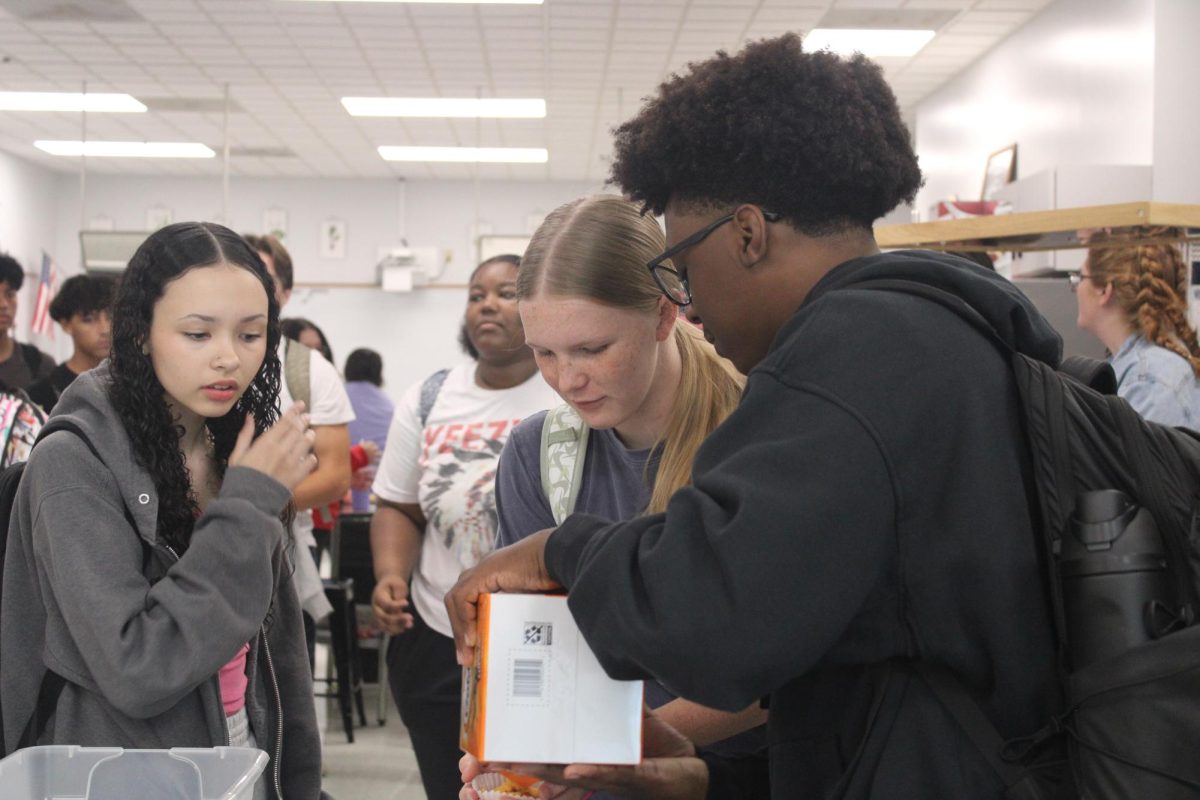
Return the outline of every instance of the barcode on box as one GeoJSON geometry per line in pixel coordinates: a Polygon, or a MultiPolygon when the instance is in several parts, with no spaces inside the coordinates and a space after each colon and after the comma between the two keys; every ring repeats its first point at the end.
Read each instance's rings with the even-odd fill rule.
{"type": "Polygon", "coordinates": [[[510,679],[510,695],[513,700],[538,702],[546,700],[546,660],[539,658],[513,658],[510,679]]]}
{"type": "Polygon", "coordinates": [[[531,645],[539,645],[550,646],[553,642],[553,627],[551,623],[543,622],[525,622],[524,629],[523,644],[528,646],[531,645]]]}

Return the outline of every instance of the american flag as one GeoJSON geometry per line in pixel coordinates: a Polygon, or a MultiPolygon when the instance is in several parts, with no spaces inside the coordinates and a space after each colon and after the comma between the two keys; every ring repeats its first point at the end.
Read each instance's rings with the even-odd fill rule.
{"type": "Polygon", "coordinates": [[[56,289],[57,277],[56,265],[51,257],[43,250],[41,271],[31,326],[32,332],[53,338],[53,325],[49,312],[49,306],[56,289]]]}

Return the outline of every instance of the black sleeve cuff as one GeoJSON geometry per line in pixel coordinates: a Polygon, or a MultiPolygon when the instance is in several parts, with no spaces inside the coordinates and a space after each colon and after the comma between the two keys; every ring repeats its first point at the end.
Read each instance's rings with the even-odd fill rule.
{"type": "Polygon", "coordinates": [[[747,755],[729,756],[721,755],[705,750],[700,750],[696,753],[705,763],[708,769],[709,779],[705,800],[770,800],[770,793],[768,759],[765,752],[747,755]]]}

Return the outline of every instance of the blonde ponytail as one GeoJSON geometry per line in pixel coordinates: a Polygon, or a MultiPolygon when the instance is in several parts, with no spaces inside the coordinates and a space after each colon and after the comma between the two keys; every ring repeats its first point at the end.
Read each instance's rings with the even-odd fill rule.
{"type": "Polygon", "coordinates": [[[745,378],[725,359],[721,358],[696,327],[679,320],[674,327],[674,339],[681,357],[681,379],[671,410],[670,421],[662,439],[664,446],[646,513],[663,512],[675,491],[691,482],[693,459],[702,442],[738,405],[745,378]]]}

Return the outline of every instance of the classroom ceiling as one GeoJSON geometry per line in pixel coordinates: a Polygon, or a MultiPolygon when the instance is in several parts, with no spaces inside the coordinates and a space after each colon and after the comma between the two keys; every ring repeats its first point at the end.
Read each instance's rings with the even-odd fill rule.
{"type": "MultiPolygon", "coordinates": [[[[938,35],[914,57],[878,59],[906,111],[1027,21],[1051,0],[546,0],[543,5],[455,5],[277,0],[0,0],[0,90],[71,91],[126,92],[150,106],[144,114],[88,114],[87,139],[204,142],[221,154],[225,127],[223,94],[227,85],[232,106],[228,121],[232,176],[285,176],[604,180],[613,126],[634,113],[640,102],[668,75],[721,49],[737,50],[745,41],[819,27],[935,27],[938,35]],[[376,95],[452,97],[545,97],[546,119],[474,120],[355,118],[344,112],[339,97],[376,95]],[[378,145],[465,145],[549,148],[549,163],[530,165],[388,163],[378,155],[378,145]]],[[[78,171],[78,158],[48,156],[32,146],[36,139],[80,139],[83,121],[77,112],[0,112],[0,149],[58,171],[78,171]]],[[[223,166],[220,160],[88,159],[88,172],[219,176],[223,166]]]]}

